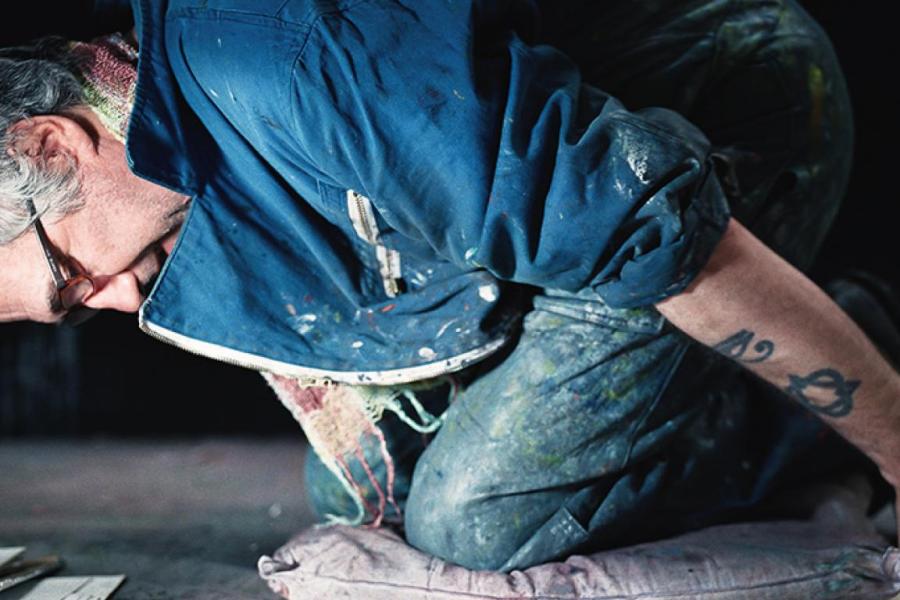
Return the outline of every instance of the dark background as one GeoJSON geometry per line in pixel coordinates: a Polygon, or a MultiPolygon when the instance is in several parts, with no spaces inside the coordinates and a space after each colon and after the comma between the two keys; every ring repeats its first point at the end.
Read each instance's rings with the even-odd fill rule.
{"type": "MultiPolygon", "coordinates": [[[[262,434],[296,431],[296,426],[256,373],[191,356],[138,332],[135,315],[103,314],[76,330],[23,323],[0,325],[0,437],[55,434],[172,435],[223,433],[262,434]]],[[[847,76],[855,111],[857,133],[854,165],[847,198],[811,276],[820,283],[849,266],[864,267],[900,285],[900,230],[896,216],[898,199],[893,180],[900,173],[894,150],[898,134],[897,49],[894,21],[872,10],[874,3],[849,4],[842,2],[809,0],[802,3],[830,35],[847,76]]],[[[59,2],[58,10],[23,8],[15,27],[1,26],[0,46],[20,42],[49,29],[65,33],[84,26],[76,16],[86,1],[59,2]]],[[[98,31],[108,30],[109,22],[94,21],[89,27],[98,31]]]]}

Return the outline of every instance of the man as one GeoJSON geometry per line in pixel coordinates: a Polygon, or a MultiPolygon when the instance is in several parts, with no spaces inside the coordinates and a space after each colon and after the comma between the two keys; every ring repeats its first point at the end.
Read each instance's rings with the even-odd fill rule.
{"type": "MultiPolygon", "coordinates": [[[[139,310],[142,329],[187,350],[266,371],[276,387],[318,410],[334,385],[368,398],[388,386],[405,386],[413,409],[398,404],[367,443],[324,458],[344,487],[331,484],[315,460],[307,468],[318,509],[351,518],[354,498],[370,506],[386,488],[394,494],[411,545],[471,568],[519,569],[571,553],[708,523],[755,505],[792,470],[799,450],[817,452],[818,427],[792,414],[788,397],[819,416],[871,458],[891,485],[900,483],[900,376],[857,326],[797,268],[808,268],[844,192],[852,135],[844,82],[825,36],[794,2],[656,2],[634,7],[574,3],[226,2],[178,2],[134,4],[141,58],[126,141],[98,116],[107,100],[86,107],[66,70],[14,50],[2,62],[3,138],[0,314],[4,320],[81,318],[87,309],[139,310]],[[439,380],[452,374],[462,383],[441,421],[430,421],[422,406],[441,411],[449,396],[439,380]],[[404,423],[428,431],[443,423],[426,450],[404,423]],[[739,374],[737,364],[772,384],[773,390],[739,374]],[[362,467],[340,462],[357,450],[362,467]],[[356,484],[360,467],[372,485],[356,484]]],[[[339,448],[335,426],[317,448],[339,448]]],[[[128,55],[119,42],[105,52],[128,55]]],[[[834,460],[853,460],[838,446],[834,460]]]]}

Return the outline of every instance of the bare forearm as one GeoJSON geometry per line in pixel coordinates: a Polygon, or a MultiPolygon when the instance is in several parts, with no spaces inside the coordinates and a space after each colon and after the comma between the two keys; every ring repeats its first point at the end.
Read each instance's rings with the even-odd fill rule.
{"type": "Polygon", "coordinates": [[[874,460],[894,485],[900,477],[900,375],[883,358],[861,330],[821,289],[764,245],[733,219],[725,235],[705,269],[685,292],[657,304],[659,311],[675,325],[694,338],[741,363],[819,415],[874,460]]]}

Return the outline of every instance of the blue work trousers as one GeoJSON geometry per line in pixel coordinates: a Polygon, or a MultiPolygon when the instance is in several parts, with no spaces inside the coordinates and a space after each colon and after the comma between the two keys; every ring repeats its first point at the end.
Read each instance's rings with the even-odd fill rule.
{"type": "MultiPolygon", "coordinates": [[[[613,310],[588,290],[576,293],[545,289],[536,295],[516,343],[505,353],[460,374],[464,387],[448,406],[443,426],[430,441],[388,416],[381,424],[398,469],[395,492],[404,509],[407,540],[418,548],[468,568],[512,570],[590,550],[636,542],[740,516],[763,499],[814,452],[820,466],[836,466],[823,452],[852,456],[821,423],[779,392],[674,328],[652,307],[613,310]]],[[[652,18],[634,26],[646,35],[642,44],[618,35],[585,35],[586,20],[573,20],[558,43],[581,64],[585,78],[622,99],[630,109],[656,105],[678,110],[707,134],[721,160],[720,178],[728,194],[732,215],[767,245],[800,269],[809,269],[837,211],[847,183],[853,140],[851,111],[845,83],[829,41],[816,23],[791,0],[685,1],[683,11],[655,24],[652,18]]],[[[353,504],[340,485],[314,456],[309,459],[307,479],[314,505],[322,513],[353,514],[353,504]]],[[[441,410],[449,395],[444,388],[425,395],[433,410],[441,410]]],[[[373,446],[365,454],[383,477],[379,448],[373,446]]]]}

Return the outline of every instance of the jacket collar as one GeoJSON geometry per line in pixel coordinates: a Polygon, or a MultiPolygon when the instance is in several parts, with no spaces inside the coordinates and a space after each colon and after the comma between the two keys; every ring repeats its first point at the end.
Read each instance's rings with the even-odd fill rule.
{"type": "Polygon", "coordinates": [[[136,175],[192,197],[197,194],[202,186],[203,174],[186,157],[200,152],[211,144],[209,136],[179,91],[175,75],[167,61],[165,18],[170,2],[166,0],[131,0],[139,46],[138,72],[134,104],[126,137],[126,155],[131,169],[136,175]],[[139,145],[132,142],[140,139],[139,145]]]}

